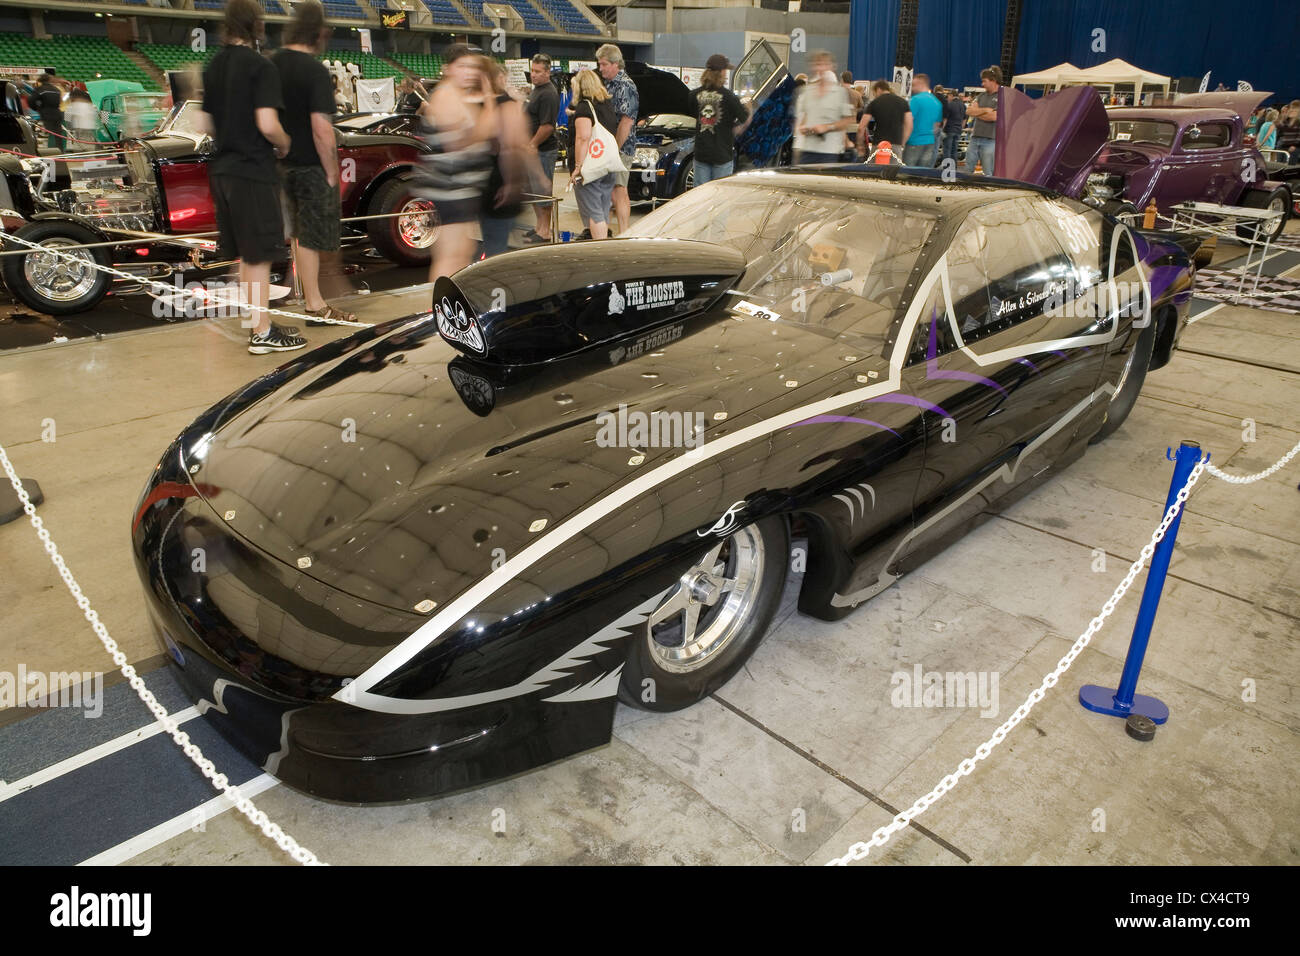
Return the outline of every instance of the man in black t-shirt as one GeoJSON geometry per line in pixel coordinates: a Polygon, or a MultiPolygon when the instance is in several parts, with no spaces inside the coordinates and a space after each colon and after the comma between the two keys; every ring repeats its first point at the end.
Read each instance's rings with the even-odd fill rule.
{"type": "Polygon", "coordinates": [[[716,54],[709,57],[700,81],[702,85],[691,93],[693,112],[697,122],[694,159],[694,185],[699,185],[731,175],[734,171],[735,139],[748,125],[752,117],[735,93],[725,87],[724,78],[731,65],[725,55],[716,54]]]}
{"type": "MultiPolygon", "coordinates": [[[[559,95],[551,78],[551,57],[540,53],[533,56],[530,62],[530,76],[533,86],[524,108],[530,132],[530,145],[538,153],[542,188],[548,195],[553,193],[553,175],[558,152],[558,143],[555,133],[559,108],[559,95]]],[[[526,242],[551,242],[551,204],[543,202],[535,203],[536,227],[524,236],[526,242]]]]}
{"type": "Polygon", "coordinates": [[[303,348],[307,341],[294,331],[271,322],[267,312],[271,262],[285,257],[276,164],[290,149],[290,139],[279,121],[278,110],[283,106],[279,77],[274,66],[253,48],[263,35],[262,7],[254,0],[229,0],[225,9],[225,44],[205,69],[202,109],[215,146],[208,164],[210,188],[217,219],[220,247],[224,256],[238,258],[243,303],[252,309],[249,352],[259,354],[303,348]]]}
{"type": "Polygon", "coordinates": [[[296,267],[302,287],[306,314],[329,320],[355,321],[355,316],[330,306],[321,295],[319,280],[321,254],[336,252],[340,244],[340,172],[334,126],[335,103],[329,73],[318,59],[332,31],[325,25],[323,5],[317,0],[303,0],[293,6],[293,19],[284,32],[285,46],[270,57],[280,77],[284,105],[279,115],[291,141],[290,150],[280,165],[280,178],[292,224],[291,235],[297,240],[296,267]]]}
{"type": "Polygon", "coordinates": [[[405,77],[398,86],[398,95],[396,109],[398,113],[417,113],[424,102],[417,89],[415,80],[410,77],[405,77]]]}
{"type": "Polygon", "coordinates": [[[911,135],[913,119],[907,100],[893,92],[891,85],[882,79],[872,84],[873,98],[866,108],[859,126],[858,143],[858,154],[868,158],[881,143],[888,143],[892,152],[901,157],[903,146],[911,135]],[[867,124],[874,119],[870,136],[871,150],[867,149],[867,124]]]}
{"type": "Polygon", "coordinates": [[[54,72],[47,70],[29,98],[30,106],[39,113],[42,125],[48,133],[48,146],[61,150],[66,149],[63,127],[63,113],[61,108],[62,92],[53,82],[54,72]]]}

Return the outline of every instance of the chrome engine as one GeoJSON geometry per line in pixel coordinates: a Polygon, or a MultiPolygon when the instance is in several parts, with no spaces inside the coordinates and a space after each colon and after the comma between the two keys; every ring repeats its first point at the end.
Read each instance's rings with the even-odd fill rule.
{"type": "Polygon", "coordinates": [[[70,164],[71,189],[55,189],[52,160],[46,157],[23,160],[23,166],[33,187],[33,199],[38,209],[55,210],[85,218],[102,227],[147,232],[154,231],[159,203],[150,163],[137,153],[128,152],[116,162],[110,160],[94,163],[70,164]]]}
{"type": "Polygon", "coordinates": [[[157,202],[156,190],[151,186],[136,186],[124,185],[111,180],[97,180],[73,189],[59,191],[51,197],[61,211],[89,219],[103,227],[149,232],[155,229],[157,202]]]}

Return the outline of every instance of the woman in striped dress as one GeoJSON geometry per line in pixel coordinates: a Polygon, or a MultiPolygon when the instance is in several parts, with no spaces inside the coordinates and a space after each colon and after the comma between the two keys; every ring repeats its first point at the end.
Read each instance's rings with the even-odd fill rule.
{"type": "Polygon", "coordinates": [[[425,158],[423,195],[433,201],[441,224],[431,263],[430,280],[450,275],[472,262],[477,246],[477,226],[483,210],[484,194],[493,163],[493,141],[497,134],[497,119],[491,60],[464,44],[455,44],[448,48],[443,77],[421,109],[427,139],[435,152],[425,158]]]}

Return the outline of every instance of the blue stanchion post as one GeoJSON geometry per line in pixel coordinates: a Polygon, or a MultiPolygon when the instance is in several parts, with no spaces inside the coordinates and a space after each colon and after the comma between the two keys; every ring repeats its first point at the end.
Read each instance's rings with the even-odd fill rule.
{"type": "MultiPolygon", "coordinates": [[[[1133,633],[1118,688],[1112,689],[1094,685],[1084,685],[1079,692],[1079,700],[1082,706],[1094,712],[1128,718],[1135,714],[1147,717],[1155,724],[1164,724],[1169,716],[1169,708],[1157,698],[1135,692],[1172,554],[1184,507],[1175,517],[1161,541],[1157,544],[1152,557],[1133,633]]],[[[1162,516],[1172,505],[1202,455],[1200,445],[1194,442],[1182,441],[1174,459],[1175,463],[1170,489],[1162,516]]]]}

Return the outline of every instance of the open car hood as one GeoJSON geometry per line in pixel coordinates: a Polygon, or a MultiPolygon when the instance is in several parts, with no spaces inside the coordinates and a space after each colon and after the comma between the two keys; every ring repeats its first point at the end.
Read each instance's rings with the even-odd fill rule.
{"type": "Polygon", "coordinates": [[[995,176],[1039,185],[1076,198],[1081,195],[1093,162],[1109,136],[1109,120],[1096,90],[1091,87],[1074,87],[1036,99],[1009,87],[1003,87],[998,98],[996,129],[995,176]]]}
{"type": "Polygon", "coordinates": [[[641,116],[649,116],[661,113],[693,114],[690,92],[680,78],[662,70],[657,70],[639,61],[627,61],[626,71],[637,87],[639,102],[638,111],[641,116]]]}
{"type": "Polygon", "coordinates": [[[1183,94],[1176,99],[1175,104],[1180,107],[1205,107],[1224,108],[1234,111],[1243,119],[1249,117],[1258,106],[1272,96],[1273,92],[1251,91],[1215,91],[1201,93],[1183,94]]]}

